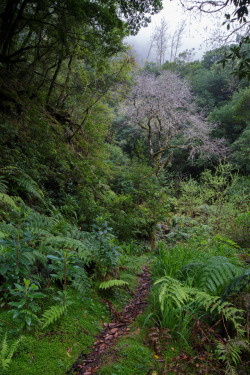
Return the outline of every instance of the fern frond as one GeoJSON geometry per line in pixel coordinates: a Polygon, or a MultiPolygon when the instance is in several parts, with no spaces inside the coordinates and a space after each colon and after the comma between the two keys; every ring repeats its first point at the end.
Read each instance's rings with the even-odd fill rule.
{"type": "Polygon", "coordinates": [[[22,337],[21,337],[12,343],[13,344],[9,347],[7,339],[7,331],[2,340],[1,346],[0,357],[0,368],[2,368],[3,372],[7,371],[10,364],[12,358],[19,344],[22,339],[22,337]]]}
{"type": "Polygon", "coordinates": [[[212,313],[218,306],[221,300],[220,297],[216,296],[212,296],[209,294],[205,292],[202,292],[196,289],[191,289],[193,290],[189,290],[195,295],[195,298],[197,302],[200,306],[204,307],[207,312],[208,310],[212,313]]]}
{"type": "Polygon", "coordinates": [[[17,228],[15,228],[12,224],[8,224],[4,221],[3,221],[1,222],[0,223],[0,230],[3,234],[4,232],[5,237],[8,237],[12,235],[16,236],[17,234],[17,228]]]}
{"type": "Polygon", "coordinates": [[[0,176],[0,193],[2,194],[6,194],[8,190],[7,185],[7,181],[4,180],[3,177],[0,176]]]}
{"type": "Polygon", "coordinates": [[[136,277],[136,276],[133,272],[133,274],[125,272],[122,272],[122,278],[125,279],[123,280],[129,282],[130,283],[135,281],[136,277]]]}
{"type": "Polygon", "coordinates": [[[187,288],[178,280],[170,277],[170,276],[166,276],[154,282],[154,285],[161,284],[160,289],[159,296],[159,300],[162,312],[164,310],[164,306],[166,301],[169,303],[176,305],[177,307],[181,307],[189,298],[189,293],[188,288],[187,288]]]}
{"type": "Polygon", "coordinates": [[[119,257],[118,265],[123,267],[135,273],[141,272],[142,264],[145,263],[145,259],[140,259],[136,256],[132,256],[128,257],[123,255],[119,257]]]}
{"type": "Polygon", "coordinates": [[[225,298],[230,296],[233,294],[242,292],[246,286],[250,283],[250,268],[248,268],[244,273],[238,276],[231,281],[224,291],[222,298],[225,299],[225,298]]]}
{"type": "Polygon", "coordinates": [[[81,242],[77,240],[75,240],[69,237],[64,237],[59,235],[57,236],[50,236],[44,239],[44,244],[48,244],[56,247],[57,248],[70,248],[75,250],[82,246],[81,242]]]}
{"type": "Polygon", "coordinates": [[[20,176],[15,178],[15,180],[18,186],[22,188],[28,193],[32,195],[40,200],[43,200],[44,196],[43,192],[42,191],[39,187],[37,183],[29,176],[25,173],[24,173],[20,176]]]}
{"type": "Polygon", "coordinates": [[[79,264],[74,265],[75,272],[73,281],[72,283],[72,287],[76,289],[79,293],[81,296],[85,295],[89,288],[90,288],[91,284],[90,278],[88,277],[87,273],[84,268],[84,265],[80,262],[77,263],[79,264]]]}
{"type": "Polygon", "coordinates": [[[37,259],[42,262],[45,263],[47,263],[47,259],[46,255],[45,255],[41,252],[37,250],[33,250],[33,254],[36,258],[37,259]]]}
{"type": "Polygon", "coordinates": [[[47,237],[51,236],[51,232],[49,230],[43,229],[41,227],[41,229],[33,227],[30,227],[29,230],[31,234],[39,238],[47,237]]]}
{"type": "Polygon", "coordinates": [[[42,325],[42,329],[44,329],[50,325],[51,324],[55,322],[59,319],[61,318],[61,317],[66,311],[68,307],[68,305],[63,306],[61,305],[55,305],[57,306],[52,306],[47,310],[43,313],[41,320],[42,325]]]}
{"type": "Polygon", "coordinates": [[[1,345],[1,359],[5,357],[8,350],[7,337],[7,332],[6,332],[3,338],[1,345]]]}
{"type": "Polygon", "coordinates": [[[85,245],[82,241],[73,239],[74,238],[59,236],[51,236],[46,238],[45,238],[43,242],[46,246],[47,243],[53,247],[60,248],[68,248],[79,251],[78,252],[78,256],[87,263],[88,262],[90,261],[91,253],[90,251],[85,245]]]}
{"type": "Polygon", "coordinates": [[[192,278],[194,277],[198,274],[200,270],[204,265],[203,263],[198,263],[198,262],[196,263],[190,263],[182,267],[178,274],[180,274],[180,278],[183,279],[183,278],[186,279],[192,277],[192,278]]]}
{"type": "Polygon", "coordinates": [[[13,197],[9,196],[9,195],[4,193],[0,193],[0,200],[1,202],[10,206],[15,209],[17,209],[17,206],[15,202],[13,197]]]}
{"type": "Polygon", "coordinates": [[[15,341],[12,344],[9,350],[9,352],[7,356],[7,359],[10,360],[11,360],[11,359],[13,356],[19,344],[23,338],[21,337],[19,338],[15,341]]]}
{"type": "Polygon", "coordinates": [[[22,252],[22,257],[23,257],[27,260],[29,264],[33,264],[35,263],[37,258],[36,256],[37,255],[32,252],[24,252],[23,254],[22,252]]]}
{"type": "Polygon", "coordinates": [[[201,267],[196,279],[195,284],[197,288],[210,293],[214,295],[219,295],[227,284],[234,279],[236,275],[239,271],[238,267],[228,261],[226,257],[215,256],[208,260],[206,264],[202,267],[201,267]]]}
{"type": "Polygon", "coordinates": [[[106,289],[111,288],[115,286],[122,286],[129,285],[129,283],[123,280],[115,279],[111,279],[113,280],[109,280],[101,283],[99,286],[100,289],[106,289]]]}
{"type": "Polygon", "coordinates": [[[41,214],[35,211],[31,211],[29,215],[30,229],[31,233],[36,232],[40,230],[43,230],[51,234],[51,233],[58,222],[55,218],[44,215],[41,214]]]}
{"type": "Polygon", "coordinates": [[[44,196],[43,192],[42,191],[39,187],[37,183],[26,173],[19,168],[15,166],[8,166],[1,169],[3,174],[6,175],[10,176],[16,183],[19,187],[24,189],[26,192],[31,194],[41,200],[43,200],[44,196]]]}
{"type": "Polygon", "coordinates": [[[56,251],[55,250],[53,247],[46,245],[42,243],[41,243],[39,247],[37,249],[38,253],[40,253],[43,260],[45,259],[43,258],[44,256],[47,260],[47,255],[52,254],[56,251]]]}
{"type": "Polygon", "coordinates": [[[88,279],[81,279],[80,277],[76,277],[73,281],[72,283],[72,287],[77,290],[80,295],[82,296],[86,295],[86,293],[89,289],[91,285],[90,280],[88,279]]]}
{"type": "Polygon", "coordinates": [[[40,320],[36,314],[31,311],[27,309],[24,309],[23,312],[24,312],[26,316],[30,316],[30,318],[31,318],[38,323],[40,323],[40,320]]]}
{"type": "Polygon", "coordinates": [[[95,237],[93,233],[83,232],[77,228],[78,227],[72,225],[70,229],[70,236],[75,239],[77,240],[81,240],[87,243],[92,243],[94,241],[95,237]]]}
{"type": "Polygon", "coordinates": [[[199,305],[203,307],[212,314],[216,310],[219,315],[223,315],[225,317],[226,321],[231,321],[233,324],[238,333],[242,333],[244,332],[243,328],[241,324],[243,310],[238,309],[231,304],[227,302],[222,302],[222,301],[221,297],[216,296],[212,296],[205,292],[201,292],[198,290],[194,290],[193,288],[193,293],[195,294],[195,298],[199,305]]]}
{"type": "Polygon", "coordinates": [[[216,345],[216,351],[219,358],[221,360],[226,364],[226,374],[232,375],[236,374],[237,375],[237,372],[234,366],[234,365],[238,365],[241,361],[241,357],[242,351],[249,351],[249,344],[246,340],[242,339],[230,339],[225,343],[218,341],[216,345]]]}

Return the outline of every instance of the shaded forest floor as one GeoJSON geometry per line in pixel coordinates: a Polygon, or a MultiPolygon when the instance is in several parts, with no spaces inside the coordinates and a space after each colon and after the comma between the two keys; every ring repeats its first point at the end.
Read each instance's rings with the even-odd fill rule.
{"type": "Polygon", "coordinates": [[[136,317],[142,313],[147,305],[147,297],[149,296],[150,288],[150,273],[148,267],[144,266],[142,270],[142,274],[140,276],[139,286],[136,291],[134,296],[128,305],[126,305],[122,313],[116,312],[110,301],[104,301],[108,303],[111,315],[115,320],[109,323],[104,323],[105,328],[98,336],[94,344],[93,349],[87,356],[80,355],[80,356],[68,373],[72,372],[83,375],[89,375],[97,371],[103,357],[109,353],[117,342],[117,338],[124,336],[130,331],[129,325],[136,319],[136,317]]]}
{"type": "MultiPolygon", "coordinates": [[[[150,269],[153,273],[155,255],[151,252],[137,257],[128,257],[127,261],[128,267],[121,267],[120,273],[121,279],[130,280],[129,289],[121,288],[99,292],[92,290],[81,302],[72,290],[69,295],[73,303],[65,316],[51,326],[46,331],[26,336],[14,356],[8,373],[14,375],[20,374],[29,375],[37,374],[58,375],[89,375],[94,373],[101,375],[128,375],[219,374],[225,373],[222,363],[215,359],[206,345],[209,334],[209,327],[195,325],[191,345],[183,340],[176,340],[171,337],[172,333],[162,327],[152,318],[153,300],[152,285],[150,269]]],[[[0,319],[11,321],[7,313],[2,312],[0,319]]]]}
{"type": "MultiPolygon", "coordinates": [[[[151,315],[150,297],[151,279],[150,266],[143,266],[141,272],[137,274],[139,277],[137,281],[138,285],[133,296],[127,305],[119,313],[114,307],[117,301],[112,302],[106,299],[102,300],[108,307],[112,321],[108,323],[103,323],[104,329],[96,336],[94,344],[88,349],[88,353],[83,352],[67,372],[68,375],[89,375],[93,374],[108,375],[116,375],[143,374],[147,375],[174,374],[221,374],[225,373],[220,363],[213,358],[209,352],[199,345],[201,337],[197,337],[196,345],[192,348],[184,343],[181,344],[173,340],[168,329],[159,328],[155,325],[150,327],[145,327],[151,315]]],[[[123,305],[121,300],[118,306],[118,310],[123,305]]]]}

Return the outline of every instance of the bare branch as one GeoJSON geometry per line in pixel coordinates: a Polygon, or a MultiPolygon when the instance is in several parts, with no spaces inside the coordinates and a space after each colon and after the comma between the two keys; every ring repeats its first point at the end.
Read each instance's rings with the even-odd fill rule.
{"type": "Polygon", "coordinates": [[[201,113],[197,114],[194,104],[194,98],[187,83],[179,78],[175,73],[168,71],[155,78],[155,75],[143,74],[136,77],[136,83],[124,111],[129,114],[130,120],[130,124],[139,127],[147,135],[152,165],[157,175],[161,168],[166,168],[172,157],[175,149],[185,149],[189,151],[190,158],[192,159],[197,155],[208,158],[212,155],[222,158],[226,153],[226,148],[223,140],[212,140],[210,135],[216,125],[206,122],[201,113]]]}

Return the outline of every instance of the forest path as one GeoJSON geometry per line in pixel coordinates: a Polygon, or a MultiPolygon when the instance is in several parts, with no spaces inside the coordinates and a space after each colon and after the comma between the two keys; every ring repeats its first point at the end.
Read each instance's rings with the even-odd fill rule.
{"type": "Polygon", "coordinates": [[[148,266],[144,266],[141,273],[138,287],[135,292],[135,294],[128,305],[126,306],[121,314],[116,313],[116,321],[104,324],[105,329],[98,335],[90,353],[86,355],[82,354],[80,355],[75,363],[67,373],[72,375],[72,371],[78,375],[90,375],[96,372],[102,356],[108,352],[110,348],[116,344],[118,338],[126,334],[130,331],[129,325],[144,311],[147,305],[147,300],[150,290],[150,274],[148,266]]]}

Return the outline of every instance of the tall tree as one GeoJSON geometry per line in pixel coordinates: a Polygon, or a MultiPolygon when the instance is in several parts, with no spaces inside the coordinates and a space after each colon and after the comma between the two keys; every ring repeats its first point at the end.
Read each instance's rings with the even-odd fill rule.
{"type": "Polygon", "coordinates": [[[185,29],[185,25],[186,25],[185,21],[182,21],[173,34],[171,40],[170,56],[169,60],[170,62],[174,62],[176,60],[177,56],[177,54],[180,48],[182,43],[182,39],[185,29]]]}
{"type": "Polygon", "coordinates": [[[174,150],[178,149],[189,150],[189,157],[193,158],[197,155],[208,157],[212,155],[221,156],[225,155],[226,151],[223,140],[212,140],[210,135],[215,126],[207,123],[201,114],[197,114],[193,104],[194,100],[189,87],[186,82],[182,80],[174,73],[167,71],[157,77],[147,74],[139,75],[136,79],[136,83],[133,89],[128,105],[125,109],[130,118],[129,122],[133,124],[143,131],[147,137],[150,156],[152,165],[156,175],[169,164],[174,154],[174,150]]]}
{"type": "Polygon", "coordinates": [[[163,19],[162,17],[160,26],[156,26],[154,32],[152,36],[152,45],[155,50],[157,63],[161,66],[165,61],[166,54],[168,46],[168,37],[167,33],[168,29],[168,26],[164,18],[163,19]]]}

